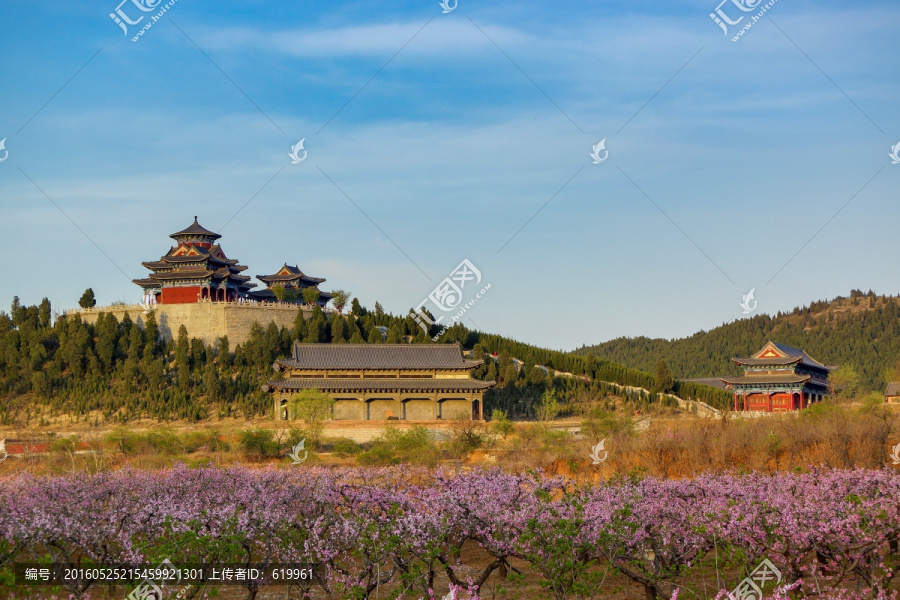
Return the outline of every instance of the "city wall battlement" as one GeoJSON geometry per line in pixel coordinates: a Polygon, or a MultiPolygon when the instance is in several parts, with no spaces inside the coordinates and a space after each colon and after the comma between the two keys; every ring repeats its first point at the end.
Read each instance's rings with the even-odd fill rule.
{"type": "MultiPolygon", "coordinates": [[[[185,325],[189,337],[200,339],[213,346],[220,337],[227,336],[231,347],[245,343],[249,338],[252,324],[257,321],[263,328],[274,322],[277,327],[292,328],[299,306],[292,304],[257,304],[222,302],[200,302],[189,304],[157,304],[153,310],[162,337],[170,342],[175,338],[181,325],[185,325]]],[[[65,311],[65,315],[70,318],[79,315],[84,322],[94,324],[101,313],[112,313],[120,322],[127,313],[134,322],[143,327],[147,318],[146,308],[139,304],[129,305],[119,305],[65,311]]],[[[311,310],[304,306],[302,310],[308,319],[311,310]]]]}

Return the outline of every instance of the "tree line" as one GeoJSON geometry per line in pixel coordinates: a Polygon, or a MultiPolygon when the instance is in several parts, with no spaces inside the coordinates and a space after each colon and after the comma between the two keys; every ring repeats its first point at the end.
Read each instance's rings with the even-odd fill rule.
{"type": "Polygon", "coordinates": [[[593,346],[580,348],[575,354],[582,356],[593,356],[618,363],[625,363],[637,369],[650,370],[659,359],[665,360],[677,378],[709,377],[741,374],[744,369],[731,361],[731,357],[746,357],[756,352],[769,340],[800,348],[817,360],[827,365],[841,367],[835,378],[851,392],[883,391],[887,381],[900,381],[900,299],[853,290],[849,298],[839,297],[831,301],[814,302],[807,306],[794,308],[792,312],[756,316],[721,325],[708,331],[701,331],[685,338],[671,340],[642,337],[616,339],[593,346]]]}
{"type": "MultiPolygon", "coordinates": [[[[43,423],[42,406],[54,414],[70,414],[76,421],[125,423],[140,418],[193,421],[238,416],[249,418],[271,414],[270,397],[260,389],[265,380],[276,376],[271,369],[276,358],[289,355],[294,341],[313,343],[458,343],[484,361],[473,376],[498,383],[485,397],[486,415],[494,408],[503,408],[512,416],[533,416],[537,400],[550,388],[564,405],[590,394],[609,395],[617,392],[599,380],[660,391],[677,391],[686,384],[672,380],[657,390],[658,376],[590,356],[580,356],[539,348],[496,335],[472,331],[460,324],[423,330],[412,314],[398,316],[386,313],[378,302],[370,311],[353,298],[348,314],[327,313],[316,304],[311,311],[299,308],[292,327],[253,324],[247,342],[233,347],[225,336],[212,345],[190,336],[182,325],[173,341],[162,340],[154,311],[142,316],[143,328],[128,313],[120,320],[110,313],[101,313],[94,324],[85,323],[78,314],[52,319],[51,304],[46,298],[36,306],[23,306],[16,296],[9,314],[0,314],[0,424],[43,423]],[[553,377],[554,370],[573,374],[569,377],[553,377]],[[517,367],[512,359],[521,357],[524,363],[517,367]]],[[[727,404],[727,398],[718,390],[701,386],[691,392],[714,404],[727,404]]],[[[89,289],[78,303],[90,307],[96,303],[89,289]]],[[[349,294],[340,299],[346,304],[349,294]]]]}

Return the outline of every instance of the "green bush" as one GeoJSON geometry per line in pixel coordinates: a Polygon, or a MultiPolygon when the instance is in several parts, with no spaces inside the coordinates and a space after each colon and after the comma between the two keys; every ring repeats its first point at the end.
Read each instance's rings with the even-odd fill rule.
{"type": "Polygon", "coordinates": [[[380,438],[374,441],[370,449],[357,455],[357,462],[364,465],[383,465],[405,463],[411,463],[432,465],[436,463],[438,458],[438,451],[430,432],[423,426],[414,426],[404,431],[398,428],[388,426],[380,438]]]}
{"type": "Polygon", "coordinates": [[[124,430],[116,430],[104,436],[104,441],[115,446],[116,449],[126,455],[136,453],[139,446],[139,436],[124,430]]]}
{"type": "Polygon", "coordinates": [[[489,426],[491,431],[505,439],[515,430],[515,426],[509,419],[505,411],[495,408],[491,414],[489,426]]]}
{"type": "Polygon", "coordinates": [[[220,434],[217,430],[209,431],[189,432],[182,437],[181,444],[184,452],[189,453],[193,453],[202,450],[210,452],[225,452],[229,450],[229,444],[220,438],[220,434]]]}
{"type": "Polygon", "coordinates": [[[255,429],[243,431],[240,436],[239,445],[242,451],[246,456],[254,458],[263,458],[277,455],[279,451],[279,446],[274,440],[274,431],[266,429],[255,429]]]}
{"type": "Polygon", "coordinates": [[[332,445],[332,451],[337,455],[341,457],[346,457],[356,455],[362,452],[362,447],[353,440],[346,438],[337,438],[332,445]]]}

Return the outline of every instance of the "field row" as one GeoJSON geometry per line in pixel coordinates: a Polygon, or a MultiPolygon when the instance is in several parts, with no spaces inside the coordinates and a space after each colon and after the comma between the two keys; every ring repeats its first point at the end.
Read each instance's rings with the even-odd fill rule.
{"type": "MultiPolygon", "coordinates": [[[[765,590],[793,585],[792,595],[817,594],[821,597],[887,597],[893,595],[900,531],[900,477],[892,470],[827,470],[787,474],[708,475],[689,480],[625,478],[588,486],[538,473],[512,474],[500,470],[430,471],[411,468],[178,468],[156,472],[127,470],[44,478],[22,475],[0,481],[0,593],[31,598],[35,589],[12,579],[16,563],[79,563],[83,566],[143,564],[202,565],[303,565],[313,569],[313,577],[293,583],[287,597],[343,599],[435,597],[435,589],[460,588],[459,598],[484,597],[488,581],[494,596],[519,599],[528,584],[541,585],[543,597],[562,599],[608,596],[616,576],[643,588],[645,597],[712,597],[721,589],[765,590]]],[[[104,595],[102,588],[85,581],[55,590],[80,597],[104,595]]],[[[185,598],[201,597],[211,585],[196,582],[178,592],[185,598]]],[[[257,579],[241,582],[250,599],[271,580],[257,579]]]]}

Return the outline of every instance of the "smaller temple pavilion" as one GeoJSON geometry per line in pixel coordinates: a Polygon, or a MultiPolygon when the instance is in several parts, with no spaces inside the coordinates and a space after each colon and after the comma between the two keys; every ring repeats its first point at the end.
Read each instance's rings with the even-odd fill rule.
{"type": "Polygon", "coordinates": [[[147,278],[132,280],[144,290],[145,303],[158,304],[176,304],[195,303],[201,300],[226,301],[237,301],[245,298],[248,291],[257,284],[249,283],[250,277],[240,274],[248,267],[238,264],[237,260],[227,258],[217,240],[222,236],[202,227],[195,216],[192,224],[185,229],[170,235],[177,244],[157,261],[141,263],[152,272],[147,278]]]}
{"type": "Polygon", "coordinates": [[[291,359],[276,360],[274,370],[284,372],[285,378],[268,381],[263,390],[273,395],[276,420],[289,419],[289,400],[304,389],[318,389],[335,400],[333,416],[335,420],[376,420],[395,419],[411,421],[445,420],[454,419],[483,420],[483,394],[496,382],[473,379],[470,374],[484,361],[463,359],[459,344],[308,344],[295,342],[291,359]]]}
{"type": "MultiPolygon", "coordinates": [[[[274,274],[270,275],[257,275],[256,277],[266,285],[266,289],[251,291],[248,296],[253,299],[261,301],[273,302],[278,301],[273,289],[277,286],[282,286],[286,293],[284,301],[294,303],[303,302],[302,293],[304,289],[311,287],[318,289],[318,285],[325,282],[324,278],[306,276],[297,266],[285,265],[274,274]]],[[[324,306],[331,300],[332,295],[319,289],[318,305],[324,306]]]]}
{"type": "Polygon", "coordinates": [[[734,411],[784,412],[803,409],[812,403],[821,401],[829,392],[828,374],[832,368],[817,361],[800,349],[769,341],[760,351],[749,357],[731,359],[745,368],[743,376],[721,378],[727,389],[734,390],[734,411]]]}

